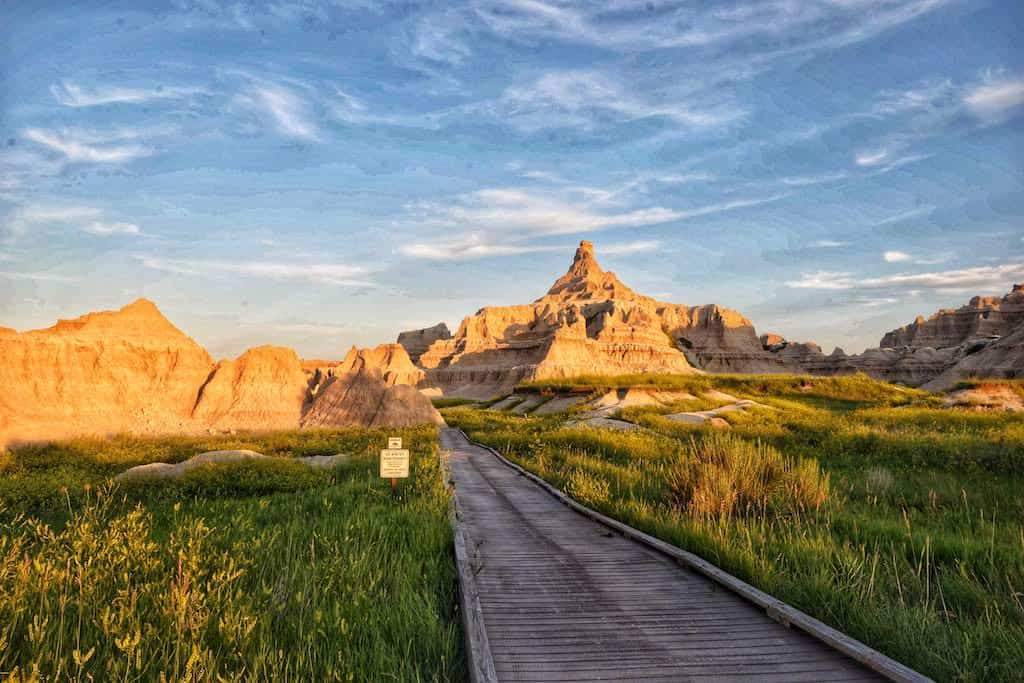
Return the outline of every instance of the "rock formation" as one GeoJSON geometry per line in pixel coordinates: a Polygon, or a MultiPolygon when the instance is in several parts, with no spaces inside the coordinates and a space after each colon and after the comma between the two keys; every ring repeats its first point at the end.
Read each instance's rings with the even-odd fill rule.
{"type": "Polygon", "coordinates": [[[912,323],[885,334],[879,344],[881,348],[920,347],[943,348],[958,346],[969,340],[999,338],[1009,334],[1024,322],[1024,285],[1014,285],[1011,292],[1002,297],[973,297],[968,304],[957,309],[941,309],[926,319],[920,316],[912,323]]]}
{"type": "Polygon", "coordinates": [[[874,378],[937,390],[947,389],[959,379],[966,377],[1014,378],[1024,376],[1024,285],[1014,285],[1012,291],[1003,297],[973,297],[967,305],[957,309],[941,309],[927,319],[919,316],[915,322],[887,333],[882,337],[879,347],[868,349],[857,355],[847,355],[839,348],[826,357],[813,342],[801,344],[773,338],[765,347],[782,360],[812,374],[834,375],[863,372],[874,378]]]}
{"type": "Polygon", "coordinates": [[[207,430],[262,430],[295,429],[302,425],[405,425],[440,420],[430,401],[412,388],[423,376],[399,345],[386,345],[370,350],[352,349],[341,363],[304,364],[292,350],[268,345],[248,350],[237,359],[217,362],[200,346],[170,323],[151,302],[141,299],[119,310],[88,314],[74,320],[62,320],[51,328],[20,333],[4,328],[0,334],[0,447],[9,443],[117,433],[160,434],[197,432],[207,430]],[[328,395],[313,392],[327,378],[349,386],[340,400],[335,389],[328,395]]]}
{"type": "Polygon", "coordinates": [[[215,365],[206,351],[163,317],[152,302],[141,299],[119,310],[93,313],[71,320],[62,320],[49,329],[0,334],[0,446],[6,441],[5,436],[28,440],[62,438],[80,434],[131,431],[154,433],[187,429],[199,392],[215,365]]]}
{"type": "Polygon", "coordinates": [[[215,428],[254,429],[293,429],[298,424],[309,395],[309,380],[296,353],[290,349],[272,346],[262,346],[247,350],[238,359],[218,362],[208,381],[201,388],[192,417],[204,425],[215,428]]]}
{"type": "Polygon", "coordinates": [[[427,423],[441,424],[443,420],[428,398],[412,387],[404,384],[387,384],[377,369],[363,369],[358,371],[329,378],[320,388],[315,399],[302,419],[301,427],[406,426],[427,423]]]}
{"type": "Polygon", "coordinates": [[[397,341],[405,349],[413,363],[418,363],[421,355],[436,341],[452,339],[449,328],[442,322],[432,327],[422,329],[403,332],[399,334],[397,341]]]}
{"type": "MultiPolygon", "coordinates": [[[[519,381],[589,375],[610,375],[656,373],[688,374],[702,371],[770,372],[789,369],[785,362],[762,348],[751,322],[738,313],[713,305],[691,307],[661,302],[634,292],[610,272],[603,271],[595,259],[592,244],[582,241],[568,272],[556,281],[547,294],[529,305],[484,308],[463,320],[453,338],[437,338],[417,359],[426,374],[424,385],[447,395],[483,398],[510,391],[519,381]]],[[[404,332],[399,339],[417,340],[429,337],[428,330],[404,332]]]]}

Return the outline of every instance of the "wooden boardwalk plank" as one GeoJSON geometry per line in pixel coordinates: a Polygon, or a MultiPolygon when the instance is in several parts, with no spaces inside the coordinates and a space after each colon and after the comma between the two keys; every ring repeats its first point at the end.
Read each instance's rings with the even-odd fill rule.
{"type": "Polygon", "coordinates": [[[445,428],[442,433],[458,506],[495,671],[499,681],[641,680],[662,681],[878,681],[885,679],[817,639],[773,621],[759,607],[645,545],[629,539],[575,512],[484,449],[469,443],[459,431],[445,428]]]}

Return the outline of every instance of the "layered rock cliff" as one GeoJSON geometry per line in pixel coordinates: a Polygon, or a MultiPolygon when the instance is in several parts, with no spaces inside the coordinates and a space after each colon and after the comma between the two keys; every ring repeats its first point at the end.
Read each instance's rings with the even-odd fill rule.
{"type": "Polygon", "coordinates": [[[93,313],[71,320],[62,320],[50,328],[0,336],[0,445],[6,434],[25,439],[60,438],[81,434],[130,431],[169,432],[187,428],[200,390],[215,366],[208,353],[164,318],[152,302],[141,299],[119,310],[93,313]]]}
{"type": "MultiPolygon", "coordinates": [[[[582,241],[570,268],[544,295],[531,304],[484,308],[463,320],[453,338],[439,338],[419,355],[419,365],[427,372],[423,386],[454,396],[484,397],[510,390],[520,381],[578,376],[659,373],[685,374],[703,371],[769,372],[787,370],[786,363],[762,349],[751,322],[738,313],[713,305],[691,307],[661,302],[634,292],[610,272],[604,271],[596,261],[591,243],[582,241]]],[[[400,339],[415,340],[429,336],[425,330],[400,334],[400,339]]]]}
{"type": "Polygon", "coordinates": [[[397,341],[406,351],[413,363],[418,363],[421,355],[436,341],[450,339],[452,335],[446,324],[442,322],[432,327],[403,332],[399,334],[397,341]]]}
{"type": "Polygon", "coordinates": [[[4,328],[0,334],[0,446],[13,442],[57,439],[82,435],[187,433],[211,429],[274,430],[304,426],[401,425],[439,421],[439,415],[428,400],[412,388],[423,376],[399,345],[387,345],[369,350],[352,349],[341,363],[319,361],[309,367],[290,349],[268,346],[248,350],[237,359],[217,362],[200,346],[170,323],[151,302],[141,299],[119,310],[89,314],[73,320],[62,320],[51,328],[20,333],[4,328]],[[349,384],[342,398],[316,395],[314,391],[327,376],[349,384]]]}
{"type": "Polygon", "coordinates": [[[1011,292],[1002,297],[973,297],[967,305],[954,309],[941,309],[926,319],[919,316],[913,323],[885,333],[878,348],[868,349],[858,355],[847,355],[838,349],[826,357],[813,342],[803,344],[787,341],[776,336],[762,338],[765,348],[784,361],[791,362],[805,372],[828,375],[863,372],[874,378],[937,390],[949,388],[960,378],[971,377],[1015,378],[1024,376],[1024,285],[1014,285],[1011,292]]]}
{"type": "Polygon", "coordinates": [[[941,309],[926,319],[920,316],[913,323],[891,331],[884,335],[879,345],[880,348],[921,347],[941,348],[954,347],[973,339],[999,338],[1009,334],[1024,321],[1024,285],[1014,285],[1011,292],[1002,297],[973,297],[968,304],[956,309],[941,309]]]}

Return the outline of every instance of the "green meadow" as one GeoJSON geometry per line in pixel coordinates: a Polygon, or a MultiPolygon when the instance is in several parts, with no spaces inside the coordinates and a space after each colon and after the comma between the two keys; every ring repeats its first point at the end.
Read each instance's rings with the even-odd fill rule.
{"type": "Polygon", "coordinates": [[[236,681],[240,680],[393,681],[462,681],[464,677],[447,493],[441,482],[435,428],[397,430],[412,449],[410,475],[393,499],[388,482],[377,477],[377,452],[394,431],[353,430],[194,438],[83,440],[0,453],[0,677],[12,681],[236,681]],[[207,450],[242,448],[286,457],[279,461],[201,467],[179,481],[119,486],[110,483],[112,476],[138,463],[180,461],[207,450]],[[286,458],[347,453],[352,460],[330,471],[313,471],[286,458]]]}
{"type": "Polygon", "coordinates": [[[636,376],[533,383],[520,388],[552,396],[569,392],[588,395],[628,386],[686,390],[696,398],[665,407],[629,408],[619,416],[645,429],[626,432],[563,426],[569,415],[523,416],[462,406],[444,409],[446,420],[593,508],[698,554],[747,581],[940,681],[1018,681],[1024,664],[1024,417],[1017,414],[942,408],[941,397],[856,376],[837,378],[785,376],[636,376]],[[700,395],[712,388],[768,406],[724,415],[732,426],[727,432],[666,419],[668,413],[710,408],[724,403],[700,395]]]}

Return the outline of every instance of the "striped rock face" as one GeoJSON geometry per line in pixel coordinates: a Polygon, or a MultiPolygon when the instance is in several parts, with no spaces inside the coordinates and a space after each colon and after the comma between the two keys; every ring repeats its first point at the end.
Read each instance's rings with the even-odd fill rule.
{"type": "MultiPolygon", "coordinates": [[[[785,371],[792,368],[775,356],[763,350],[751,322],[737,312],[714,305],[690,306],[666,303],[637,293],[598,265],[591,242],[582,241],[568,271],[556,281],[546,294],[529,305],[488,307],[464,319],[454,337],[437,339],[419,356],[419,365],[427,372],[424,385],[449,395],[484,398],[509,390],[523,380],[578,376],[656,373],[686,374],[706,371],[759,372],[785,371]]],[[[421,339],[427,331],[402,333],[400,340],[421,339]]]]}
{"type": "Polygon", "coordinates": [[[152,302],[141,299],[119,310],[93,313],[41,330],[22,332],[0,327],[0,448],[9,444],[118,433],[150,435],[240,430],[285,430],[329,426],[397,426],[439,422],[441,418],[428,399],[413,388],[424,376],[399,344],[389,344],[370,349],[351,349],[342,361],[303,362],[292,349],[272,346],[253,347],[235,359],[215,362],[202,347],[169,322],[152,302]]]}

